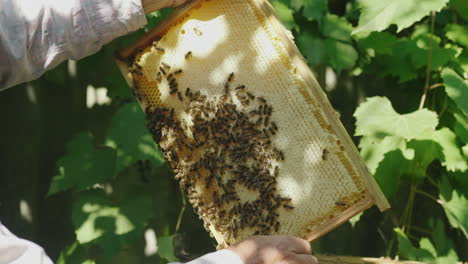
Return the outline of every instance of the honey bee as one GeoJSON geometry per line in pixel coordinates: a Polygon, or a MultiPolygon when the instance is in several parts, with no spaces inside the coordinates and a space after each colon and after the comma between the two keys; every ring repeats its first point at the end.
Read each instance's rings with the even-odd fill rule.
{"type": "Polygon", "coordinates": [[[178,96],[178,99],[181,101],[183,101],[183,98],[181,93],[179,92],[177,92],[178,96]]]}
{"type": "Polygon", "coordinates": [[[176,71],[175,70],[174,75],[177,75],[183,73],[183,71],[184,70],[180,69],[176,71]]]}
{"type": "Polygon", "coordinates": [[[347,204],[345,202],[341,201],[337,201],[336,200],[335,205],[339,206],[343,207],[341,206],[346,206],[347,204]]]}
{"type": "Polygon", "coordinates": [[[187,60],[191,58],[192,54],[192,52],[190,51],[186,53],[185,56],[185,60],[187,60]]]}
{"type": "Polygon", "coordinates": [[[234,72],[230,73],[230,75],[228,76],[228,80],[226,81],[231,82],[233,80],[234,76],[234,72]]]}
{"type": "Polygon", "coordinates": [[[294,207],[288,204],[283,204],[283,208],[290,210],[295,208],[294,207]]]}
{"type": "Polygon", "coordinates": [[[166,51],[162,48],[156,47],[155,48],[159,53],[164,54],[165,52],[166,51]]]}
{"type": "Polygon", "coordinates": [[[159,67],[160,73],[161,71],[163,75],[166,75],[167,74],[165,70],[161,67],[159,67]]]}
{"type": "Polygon", "coordinates": [[[162,64],[164,68],[169,70],[171,68],[167,63],[163,62],[160,63],[162,64]]]}
{"type": "Polygon", "coordinates": [[[235,90],[243,90],[245,87],[245,85],[241,85],[237,87],[236,86],[235,90]]]}
{"type": "Polygon", "coordinates": [[[162,80],[161,73],[162,72],[158,71],[156,77],[157,81],[160,82],[162,80]]]}
{"type": "Polygon", "coordinates": [[[258,100],[263,103],[266,103],[266,99],[263,97],[257,97],[258,100]]]}
{"type": "Polygon", "coordinates": [[[322,154],[322,160],[325,160],[323,161],[327,160],[329,152],[327,149],[323,149],[322,154]]]}

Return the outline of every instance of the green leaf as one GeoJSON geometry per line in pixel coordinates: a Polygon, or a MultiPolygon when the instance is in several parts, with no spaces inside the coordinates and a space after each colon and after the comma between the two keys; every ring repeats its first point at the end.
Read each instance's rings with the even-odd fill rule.
{"type": "Polygon", "coordinates": [[[335,71],[339,72],[344,69],[348,69],[352,68],[355,64],[359,55],[352,45],[331,39],[325,39],[325,46],[328,58],[330,64],[335,70],[335,71]]]}
{"type": "Polygon", "coordinates": [[[296,39],[297,39],[297,44],[302,53],[306,58],[310,65],[315,66],[320,64],[324,64],[326,61],[326,48],[324,39],[320,38],[321,37],[316,37],[311,34],[307,32],[303,32],[303,33],[299,35],[296,39]]]}
{"type": "Polygon", "coordinates": [[[442,76],[445,86],[445,90],[447,94],[457,105],[464,113],[467,117],[468,115],[468,81],[460,77],[456,72],[449,68],[445,68],[442,72],[441,76],[442,76]]]}
{"type": "Polygon", "coordinates": [[[358,46],[363,49],[371,49],[375,51],[376,53],[392,55],[394,46],[397,44],[397,38],[393,35],[389,33],[385,32],[373,32],[365,38],[358,39],[358,46]]]}
{"type": "Polygon", "coordinates": [[[77,241],[82,244],[89,244],[98,246],[103,252],[104,255],[111,256],[117,253],[124,246],[131,243],[142,234],[147,221],[151,214],[151,198],[148,193],[142,192],[134,192],[129,194],[119,203],[112,202],[102,190],[92,190],[81,194],[74,206],[72,219],[74,224],[77,241]]]}
{"type": "Polygon", "coordinates": [[[324,16],[328,9],[327,2],[329,1],[325,0],[303,0],[303,4],[304,8],[302,12],[304,16],[310,20],[319,20],[324,16]]]}
{"type": "Polygon", "coordinates": [[[155,167],[159,166],[163,161],[161,154],[146,127],[146,121],[143,113],[137,103],[133,103],[125,105],[118,110],[113,117],[110,127],[108,131],[106,144],[116,149],[117,151],[117,172],[118,172],[139,160],[150,160],[155,167]]]}
{"type": "Polygon", "coordinates": [[[400,0],[386,1],[364,0],[360,0],[360,5],[362,6],[362,10],[358,26],[354,31],[353,34],[359,33],[364,34],[374,31],[382,31],[392,24],[396,24],[398,32],[410,26],[424,17],[428,15],[432,11],[439,11],[447,4],[448,0],[425,0],[423,4],[417,0],[400,0]]]}
{"type": "Polygon", "coordinates": [[[468,166],[466,161],[462,155],[456,143],[456,136],[450,129],[446,128],[439,129],[441,130],[427,132],[422,134],[417,137],[418,140],[432,140],[433,143],[440,145],[442,152],[440,156],[440,160],[442,161],[442,165],[446,167],[448,171],[453,171],[458,170],[463,172],[467,170],[468,166]]]}
{"type": "Polygon", "coordinates": [[[451,183],[447,177],[442,177],[439,187],[439,197],[442,201],[442,207],[443,207],[450,224],[453,227],[461,230],[467,239],[468,237],[468,200],[466,194],[457,189],[454,189],[451,183]]]}
{"type": "Polygon", "coordinates": [[[389,75],[397,77],[400,79],[400,82],[404,82],[413,79],[417,77],[416,67],[412,64],[412,56],[421,49],[417,45],[415,40],[411,39],[404,38],[400,38],[394,46],[392,54],[380,56],[376,58],[377,63],[383,68],[379,73],[384,76],[389,75]]]}
{"type": "Polygon", "coordinates": [[[453,0],[452,3],[452,5],[460,16],[466,20],[468,21],[468,12],[465,11],[468,10],[468,1],[464,0],[453,0]]]}
{"type": "Polygon", "coordinates": [[[59,174],[53,177],[49,190],[48,195],[51,195],[55,193],[75,187],[79,190],[83,190],[96,184],[104,182],[107,179],[115,175],[116,159],[116,154],[114,149],[104,148],[96,151],[93,144],[93,139],[90,133],[86,132],[78,135],[67,144],[67,149],[66,153],[57,163],[59,174]]]}
{"type": "Polygon", "coordinates": [[[379,164],[379,165],[374,174],[375,179],[386,197],[391,197],[397,193],[400,182],[401,176],[403,175],[404,169],[408,167],[408,162],[403,156],[399,150],[395,150],[384,154],[383,160],[379,164]],[[399,166],[395,166],[395,164],[399,164],[399,166]]]}
{"type": "MultiPolygon", "coordinates": [[[[427,249],[419,248],[414,247],[409,240],[406,235],[401,229],[397,228],[393,230],[396,232],[399,244],[398,250],[399,256],[400,256],[405,259],[412,260],[422,261],[425,262],[434,263],[435,261],[435,256],[431,254],[431,251],[427,249]]],[[[422,243],[426,246],[427,246],[427,240],[422,243]]]]}
{"type": "Polygon", "coordinates": [[[87,256],[86,249],[76,241],[71,245],[62,250],[56,263],[57,264],[75,264],[82,263],[80,264],[91,263],[89,264],[94,263],[94,261],[87,259],[87,256]]]}
{"type": "Polygon", "coordinates": [[[157,244],[158,242],[158,253],[161,257],[162,258],[167,260],[171,262],[175,262],[180,260],[175,256],[175,252],[173,244],[173,236],[161,236],[163,237],[158,237],[157,244]]]}
{"type": "Polygon", "coordinates": [[[464,72],[468,74],[468,48],[465,48],[459,56],[458,55],[457,62],[463,70],[464,72]]]}
{"type": "Polygon", "coordinates": [[[457,24],[448,24],[445,29],[447,38],[453,41],[466,47],[468,47],[468,29],[466,26],[462,26],[457,24]]]}
{"type": "Polygon", "coordinates": [[[347,42],[351,42],[351,36],[352,26],[344,17],[340,17],[332,14],[328,14],[323,18],[323,23],[321,29],[322,32],[326,37],[347,42]]]}
{"type": "Polygon", "coordinates": [[[428,62],[427,60],[429,51],[432,53],[431,65],[431,69],[434,70],[444,65],[451,60],[455,58],[457,51],[454,47],[439,47],[440,40],[438,37],[427,34],[421,34],[416,37],[412,38],[416,41],[417,48],[411,55],[411,59],[412,63],[416,69],[422,68],[427,66],[428,62]],[[432,40],[432,49],[431,46],[431,38],[432,40]]]}
{"type": "Polygon", "coordinates": [[[443,222],[439,219],[437,219],[435,228],[433,230],[432,239],[434,242],[436,252],[435,256],[437,256],[437,263],[456,263],[459,261],[456,251],[455,253],[454,245],[453,241],[449,239],[445,232],[445,227],[443,222]]]}
{"type": "Polygon", "coordinates": [[[393,108],[390,101],[384,97],[372,97],[368,99],[357,108],[354,114],[357,120],[356,123],[356,131],[355,135],[360,136],[372,136],[378,138],[382,138],[386,136],[399,136],[407,140],[415,138],[420,134],[427,131],[434,131],[438,123],[437,114],[426,109],[422,109],[408,114],[398,114],[393,108]]]}
{"type": "Polygon", "coordinates": [[[364,137],[360,140],[359,147],[361,150],[361,155],[364,159],[371,173],[375,173],[378,167],[380,162],[384,159],[384,155],[389,152],[396,150],[401,150],[402,154],[406,159],[410,160],[414,158],[414,151],[410,149],[406,149],[406,142],[404,138],[396,136],[386,136],[385,138],[381,139],[369,136],[368,137],[364,137]]]}
{"type": "Polygon", "coordinates": [[[276,14],[281,21],[288,29],[292,29],[297,27],[296,23],[295,23],[293,15],[293,11],[288,7],[287,2],[286,4],[284,0],[272,0],[271,3],[275,9],[276,13],[276,14]]]}

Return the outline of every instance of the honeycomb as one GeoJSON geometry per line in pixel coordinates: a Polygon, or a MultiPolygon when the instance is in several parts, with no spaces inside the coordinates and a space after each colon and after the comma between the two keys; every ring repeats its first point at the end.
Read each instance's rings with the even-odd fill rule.
{"type": "Polygon", "coordinates": [[[129,72],[132,90],[146,114],[149,129],[175,173],[180,184],[208,230],[222,247],[258,234],[290,234],[310,239],[315,239],[375,203],[372,192],[380,191],[368,176],[354,146],[349,145],[350,140],[332,111],[328,101],[312,90],[321,90],[318,85],[311,88],[282,38],[288,34],[264,8],[269,3],[258,0],[207,0],[195,5],[170,22],[162,35],[129,58],[129,72]]]}

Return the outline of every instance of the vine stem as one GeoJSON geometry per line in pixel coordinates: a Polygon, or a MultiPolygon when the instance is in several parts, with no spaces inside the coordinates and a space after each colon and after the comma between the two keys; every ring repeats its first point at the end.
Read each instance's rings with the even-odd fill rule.
{"type": "Polygon", "coordinates": [[[432,61],[433,40],[432,34],[433,35],[434,34],[435,20],[435,13],[433,10],[431,13],[431,28],[430,45],[428,53],[428,61],[426,71],[426,76],[425,80],[424,91],[420,101],[419,109],[423,109],[424,105],[427,95],[427,93],[430,87],[430,76],[432,61]]]}
{"type": "Polygon", "coordinates": [[[185,211],[186,205],[186,201],[185,196],[182,190],[181,189],[182,201],[182,207],[179,213],[179,214],[176,225],[175,230],[176,234],[178,232],[180,227],[183,215],[185,211]]]}
{"type": "Polygon", "coordinates": [[[416,189],[415,192],[424,196],[440,204],[443,204],[443,200],[442,202],[440,199],[438,199],[432,195],[428,193],[418,189],[416,189]]]}

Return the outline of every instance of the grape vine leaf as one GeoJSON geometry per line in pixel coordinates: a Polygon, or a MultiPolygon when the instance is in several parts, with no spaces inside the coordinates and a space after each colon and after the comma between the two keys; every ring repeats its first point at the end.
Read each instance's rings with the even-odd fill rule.
{"type": "Polygon", "coordinates": [[[466,26],[462,26],[457,24],[450,24],[445,27],[446,32],[446,37],[454,42],[459,44],[465,47],[468,47],[468,29],[466,26]]]}
{"type": "Polygon", "coordinates": [[[455,9],[459,15],[467,21],[468,21],[468,13],[465,11],[468,10],[468,1],[464,0],[453,0],[452,3],[452,5],[455,9]]]}
{"type": "Polygon", "coordinates": [[[468,208],[468,203],[467,194],[459,190],[454,188],[448,178],[449,177],[441,177],[441,181],[439,185],[439,198],[443,201],[442,206],[443,207],[450,224],[453,227],[461,230],[467,239],[468,237],[468,211],[465,209],[468,208]]]}
{"type": "Polygon", "coordinates": [[[288,7],[287,2],[286,4],[284,0],[274,0],[270,2],[273,6],[275,10],[275,12],[278,17],[285,26],[286,28],[291,29],[297,28],[297,24],[295,23],[293,15],[293,11],[288,7]]]}
{"type": "Polygon", "coordinates": [[[175,262],[180,260],[175,256],[175,252],[173,242],[173,236],[160,236],[162,237],[158,237],[157,241],[158,245],[158,253],[160,257],[167,260],[171,262],[175,262]]]}
{"type": "Polygon", "coordinates": [[[343,42],[328,38],[329,39],[325,39],[325,46],[329,63],[335,70],[335,71],[339,72],[344,69],[348,69],[352,68],[355,64],[358,58],[358,53],[351,44],[343,43],[343,42]]]}
{"type": "Polygon", "coordinates": [[[455,248],[453,241],[448,237],[445,231],[445,226],[441,219],[437,219],[436,222],[435,227],[433,227],[433,232],[431,238],[434,243],[435,255],[438,263],[457,263],[459,260],[458,256],[454,248],[455,248]]]}
{"type": "Polygon", "coordinates": [[[448,238],[444,230],[444,223],[439,219],[437,219],[435,227],[431,237],[434,242],[433,244],[430,239],[426,237],[421,238],[419,242],[419,248],[413,246],[404,232],[398,228],[394,229],[397,235],[399,243],[399,255],[406,259],[422,261],[429,263],[455,263],[459,260],[454,248],[453,241],[448,238]]]}
{"type": "Polygon", "coordinates": [[[145,125],[146,123],[145,117],[138,104],[136,103],[130,103],[121,107],[114,115],[109,129],[107,133],[106,145],[115,148],[117,151],[117,172],[118,172],[139,160],[150,160],[155,168],[163,163],[162,156],[145,125]]]}
{"type": "MultiPolygon", "coordinates": [[[[433,251],[433,246],[430,248],[417,248],[413,246],[408,238],[404,232],[400,228],[393,229],[397,235],[399,245],[398,250],[399,255],[405,259],[421,261],[431,263],[435,262],[435,256],[430,252],[433,251]]],[[[427,246],[428,240],[423,240],[423,246],[427,246]]],[[[420,244],[421,247],[421,241],[420,244]]]]}
{"type": "Polygon", "coordinates": [[[453,128],[455,133],[464,143],[468,143],[468,117],[460,113],[456,112],[452,115],[454,115],[455,121],[454,126],[453,128]]]}
{"type": "Polygon", "coordinates": [[[104,256],[112,256],[119,252],[122,247],[132,243],[142,234],[147,221],[151,214],[151,198],[149,194],[144,192],[134,193],[126,197],[118,203],[111,201],[102,190],[96,189],[81,193],[79,199],[75,202],[73,210],[72,218],[75,229],[77,240],[80,244],[87,245],[92,245],[99,248],[104,256]]]}
{"type": "Polygon", "coordinates": [[[430,51],[432,55],[431,60],[431,69],[434,70],[444,65],[456,56],[457,52],[456,48],[452,47],[440,47],[440,39],[436,36],[431,35],[427,34],[419,34],[413,38],[418,48],[414,50],[411,54],[411,59],[412,63],[416,69],[426,67],[427,63],[428,54],[430,51]],[[432,40],[432,47],[431,44],[431,38],[432,40]]]}
{"type": "Polygon", "coordinates": [[[351,37],[352,25],[344,17],[340,17],[332,14],[328,14],[324,17],[321,29],[322,33],[327,37],[335,40],[339,40],[347,42],[351,42],[351,37]]]}
{"type": "Polygon", "coordinates": [[[328,9],[328,5],[327,7],[328,1],[326,0],[292,0],[292,4],[297,12],[303,5],[304,8],[302,12],[303,15],[309,20],[319,20],[324,16],[328,9]]]}
{"type": "Polygon", "coordinates": [[[419,140],[426,140],[441,147],[441,152],[438,156],[441,161],[442,161],[442,165],[446,167],[448,171],[453,171],[457,170],[460,171],[465,172],[468,168],[467,162],[463,156],[456,142],[456,135],[448,128],[445,127],[435,131],[430,131],[423,133],[416,138],[419,140]]]}
{"type": "Polygon", "coordinates": [[[449,0],[427,0],[422,4],[417,0],[402,0],[386,1],[364,0],[360,0],[360,4],[362,8],[358,26],[353,32],[353,34],[361,33],[362,34],[366,34],[375,31],[382,31],[392,24],[396,24],[398,32],[410,26],[421,19],[426,16],[432,11],[439,11],[446,5],[449,0]]]}
{"type": "Polygon", "coordinates": [[[395,36],[389,33],[385,32],[373,32],[364,38],[358,38],[357,42],[359,47],[363,49],[371,49],[380,54],[385,54],[392,55],[393,49],[396,44],[398,40],[395,36]]]}
{"type": "Polygon", "coordinates": [[[435,129],[438,123],[436,114],[426,109],[422,109],[408,114],[399,114],[395,111],[387,98],[379,97],[373,97],[368,99],[358,107],[354,115],[356,119],[356,136],[362,136],[359,146],[361,155],[366,162],[370,172],[374,174],[377,181],[386,195],[391,196],[397,192],[400,176],[411,177],[419,181],[426,176],[426,169],[433,160],[439,159],[449,171],[466,171],[468,166],[456,143],[456,135],[448,128],[435,129]]]}
{"type": "Polygon", "coordinates": [[[296,41],[299,48],[311,66],[315,66],[320,64],[324,64],[326,61],[326,47],[324,39],[323,39],[308,32],[304,31],[303,33],[296,37],[296,41]]]}
{"type": "Polygon", "coordinates": [[[398,114],[393,108],[390,101],[384,97],[372,97],[368,99],[357,108],[354,114],[357,120],[356,123],[356,131],[355,135],[360,136],[372,136],[378,138],[382,138],[386,136],[399,136],[407,140],[415,138],[420,134],[426,131],[434,131],[438,123],[437,114],[426,109],[422,109],[408,114],[398,114]]]}
{"type": "Polygon", "coordinates": [[[62,250],[56,263],[57,264],[77,263],[81,263],[81,264],[85,263],[94,264],[94,261],[87,259],[87,255],[86,250],[83,246],[79,244],[76,240],[73,244],[67,247],[62,250]]]}
{"type": "Polygon", "coordinates": [[[457,105],[463,112],[467,117],[468,115],[468,80],[465,80],[458,75],[455,71],[449,68],[444,68],[441,74],[442,78],[444,82],[445,90],[447,94],[457,105]]]}
{"type": "Polygon", "coordinates": [[[93,143],[93,137],[89,132],[85,132],[74,137],[67,145],[66,153],[57,163],[59,174],[53,177],[52,181],[49,188],[48,195],[51,195],[64,190],[75,187],[79,190],[83,190],[96,184],[97,183],[101,183],[115,175],[116,159],[116,151],[110,148],[104,148],[96,150],[93,143]]]}

